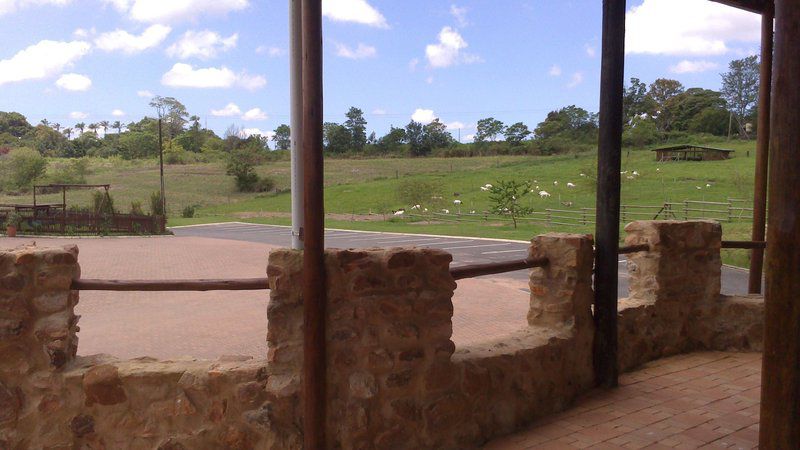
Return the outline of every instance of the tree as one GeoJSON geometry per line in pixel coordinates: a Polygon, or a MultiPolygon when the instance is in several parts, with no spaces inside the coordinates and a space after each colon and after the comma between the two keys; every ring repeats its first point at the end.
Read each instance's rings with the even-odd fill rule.
{"type": "Polygon", "coordinates": [[[41,123],[31,130],[23,139],[28,142],[41,154],[47,156],[59,156],[66,144],[66,140],[62,134],[41,123]]]}
{"type": "Polygon", "coordinates": [[[285,124],[280,124],[274,131],[273,141],[275,141],[277,150],[286,150],[290,149],[291,143],[291,130],[290,126],[285,124]]]}
{"type": "Polygon", "coordinates": [[[119,154],[126,159],[133,159],[154,156],[158,154],[158,141],[156,136],[151,133],[136,131],[129,131],[120,135],[118,140],[119,154]]]}
{"type": "Polygon", "coordinates": [[[534,131],[535,136],[539,139],[549,139],[558,136],[576,140],[589,139],[594,139],[597,128],[597,114],[591,113],[575,105],[571,105],[558,110],[552,111],[546,116],[545,121],[538,124],[534,131]]]}
{"type": "Polygon", "coordinates": [[[155,96],[148,105],[156,109],[158,117],[162,119],[162,123],[166,125],[166,129],[167,139],[170,141],[176,136],[183,132],[185,126],[189,115],[184,105],[176,99],[172,97],[167,97],[155,96]]]}
{"type": "Polygon", "coordinates": [[[664,110],[666,111],[668,120],[665,131],[688,131],[691,121],[702,111],[706,109],[725,109],[725,102],[720,93],[715,91],[699,88],[691,88],[671,98],[665,104],[664,110]]]}
{"type": "Polygon", "coordinates": [[[512,180],[510,181],[496,181],[489,190],[492,213],[502,215],[508,215],[512,220],[515,229],[517,226],[517,219],[521,216],[528,214],[534,210],[529,207],[523,206],[520,202],[522,198],[530,193],[531,187],[530,182],[519,182],[512,180]]]}
{"type": "Polygon", "coordinates": [[[327,122],[323,124],[323,139],[326,151],[339,154],[347,152],[350,148],[351,144],[351,133],[345,126],[335,123],[327,122]]]}
{"type": "Polygon", "coordinates": [[[723,97],[726,101],[729,109],[735,115],[739,122],[740,128],[740,135],[744,133],[743,123],[745,118],[751,114],[755,108],[758,97],[759,85],[759,75],[760,65],[757,56],[753,55],[742,59],[731,61],[729,64],[729,71],[721,75],[722,77],[722,87],[721,92],[723,97]]]}
{"type": "Polygon", "coordinates": [[[500,121],[490,117],[479,120],[477,124],[477,131],[475,139],[478,142],[495,141],[497,136],[502,134],[504,129],[504,124],[500,121]]]}
{"type": "Polygon", "coordinates": [[[25,116],[17,112],[4,112],[0,111],[0,134],[7,133],[15,137],[19,138],[25,135],[33,128],[27,120],[25,116]]]}
{"type": "Polygon", "coordinates": [[[424,156],[430,153],[431,149],[425,139],[425,134],[424,129],[421,123],[412,120],[405,128],[405,136],[410,148],[411,156],[424,156]]]}
{"type": "Polygon", "coordinates": [[[532,133],[526,125],[521,122],[517,122],[509,126],[505,130],[505,137],[507,142],[514,146],[520,145],[522,141],[532,134],[532,133]]]}
{"type": "Polygon", "coordinates": [[[81,122],[75,124],[75,128],[79,130],[80,130],[80,134],[82,135],[86,126],[85,123],[81,122]]]}
{"type": "Polygon", "coordinates": [[[111,127],[117,130],[117,135],[121,134],[122,123],[118,120],[116,121],[114,121],[111,125],[111,127]]]}
{"type": "Polygon", "coordinates": [[[726,136],[729,120],[729,112],[723,108],[718,108],[710,107],[704,109],[692,118],[688,125],[688,131],[695,133],[707,133],[719,136],[726,136]]]}
{"type": "Polygon", "coordinates": [[[67,127],[62,130],[62,134],[66,137],[67,140],[70,140],[73,130],[72,128],[67,127]]]}
{"type": "Polygon", "coordinates": [[[26,148],[19,148],[11,151],[7,157],[0,161],[0,179],[5,183],[7,188],[18,190],[26,190],[31,187],[35,180],[44,176],[47,166],[47,161],[39,152],[26,148]]]}
{"type": "Polygon", "coordinates": [[[406,141],[406,130],[403,128],[398,128],[391,126],[388,133],[380,138],[377,143],[378,147],[382,150],[392,152],[397,151],[406,141]]]}
{"type": "Polygon", "coordinates": [[[259,180],[259,176],[255,171],[255,166],[261,162],[261,156],[257,150],[250,146],[243,146],[233,150],[230,154],[227,166],[227,174],[234,176],[237,190],[241,192],[253,192],[256,188],[259,180]]]}
{"type": "Polygon", "coordinates": [[[91,123],[86,127],[96,136],[98,136],[97,131],[99,127],[99,125],[95,123],[91,123]]]}
{"type": "Polygon", "coordinates": [[[648,114],[653,113],[656,108],[655,101],[647,93],[647,85],[638,78],[632,77],[629,86],[625,88],[623,95],[623,108],[625,121],[630,124],[634,118],[638,117],[644,114],[648,114]]]}
{"type": "Polygon", "coordinates": [[[453,141],[452,135],[447,131],[447,127],[437,118],[423,127],[424,139],[425,143],[430,149],[443,148],[449,146],[453,141]]]}
{"type": "Polygon", "coordinates": [[[104,138],[107,134],[107,131],[110,125],[109,121],[105,120],[103,120],[98,123],[98,126],[103,128],[104,132],[104,138]]]}
{"type": "Polygon", "coordinates": [[[655,117],[657,127],[659,131],[670,131],[672,123],[672,112],[669,107],[668,103],[670,99],[684,92],[684,87],[680,82],[670,79],[659,78],[650,85],[648,95],[655,104],[655,110],[653,114],[655,117]]]}
{"type": "Polygon", "coordinates": [[[344,124],[344,127],[349,131],[350,135],[351,147],[358,151],[362,151],[366,143],[366,126],[367,122],[364,118],[362,110],[361,110],[352,106],[346,114],[347,119],[344,124]]]}

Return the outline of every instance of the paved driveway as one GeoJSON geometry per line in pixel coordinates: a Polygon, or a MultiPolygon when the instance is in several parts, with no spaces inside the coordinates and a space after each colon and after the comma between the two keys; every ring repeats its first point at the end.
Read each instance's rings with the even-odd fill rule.
{"type": "MultiPolygon", "coordinates": [[[[454,258],[453,267],[489,262],[522,259],[527,256],[528,242],[478,238],[358,231],[328,229],[325,233],[325,247],[342,248],[411,246],[438,248],[450,252],[454,258]]],[[[196,225],[184,227],[174,227],[170,229],[178,236],[195,236],[263,243],[280,247],[289,247],[291,242],[290,227],[232,222],[219,224],[196,225]]],[[[748,274],[746,270],[723,265],[722,274],[722,293],[727,295],[746,294],[748,274]]],[[[619,298],[628,296],[628,274],[625,259],[621,258],[619,265],[619,298]]],[[[527,282],[529,271],[523,270],[481,278],[487,279],[507,278],[527,282]]]]}

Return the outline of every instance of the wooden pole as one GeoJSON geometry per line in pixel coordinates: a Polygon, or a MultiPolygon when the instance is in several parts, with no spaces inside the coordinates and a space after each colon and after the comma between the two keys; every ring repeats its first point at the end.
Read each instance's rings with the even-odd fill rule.
{"type": "Polygon", "coordinates": [[[775,0],[775,32],[770,141],[769,194],[769,211],[767,237],[764,340],[759,445],[765,449],[800,448],[800,302],[797,297],[800,292],[800,223],[797,219],[800,208],[800,106],[800,3],[796,0],[775,0]]]}
{"type": "Polygon", "coordinates": [[[626,0],[603,0],[601,81],[599,119],[599,138],[598,153],[595,246],[595,302],[594,306],[595,320],[594,359],[595,380],[598,386],[615,387],[618,383],[617,347],[618,244],[619,236],[621,146],[623,115],[623,97],[625,18],[626,0]]]}
{"type": "Polygon", "coordinates": [[[249,278],[247,279],[207,279],[185,280],[114,280],[80,279],[73,280],[71,290],[132,291],[199,291],[222,290],[264,290],[269,289],[268,278],[249,278]]]}
{"type": "Polygon", "coordinates": [[[326,283],[324,265],[324,223],[322,134],[323,102],[322,29],[321,0],[302,0],[302,53],[303,62],[301,70],[302,86],[302,137],[304,176],[304,232],[303,275],[304,349],[303,376],[304,448],[309,449],[326,449],[325,425],[326,421],[326,351],[325,326],[326,306],[326,283]]]}
{"type": "MultiPolygon", "coordinates": [[[[770,119],[771,79],[773,52],[773,34],[774,6],[770,1],[762,14],[759,100],[758,107],[758,130],[756,154],[752,232],[751,241],[763,241],[765,237],[769,150],[770,119]]],[[[756,247],[751,253],[748,289],[749,293],[756,294],[761,292],[764,250],[756,247]]]]}

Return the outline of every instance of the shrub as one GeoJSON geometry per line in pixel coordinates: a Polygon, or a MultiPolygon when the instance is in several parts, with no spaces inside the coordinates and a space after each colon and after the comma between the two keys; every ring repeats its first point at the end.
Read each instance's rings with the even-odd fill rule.
{"type": "Polygon", "coordinates": [[[259,152],[251,147],[242,147],[232,151],[229,157],[227,167],[227,174],[235,177],[235,182],[237,190],[241,192],[254,192],[259,181],[259,177],[255,172],[255,166],[262,160],[259,152]]]}
{"type": "Polygon", "coordinates": [[[423,207],[427,207],[432,210],[442,202],[442,196],[443,188],[441,183],[436,180],[415,180],[405,179],[398,184],[398,197],[403,204],[410,206],[419,205],[423,207]]]}
{"type": "Polygon", "coordinates": [[[258,181],[255,184],[254,188],[254,192],[267,192],[272,191],[275,187],[275,183],[273,179],[269,177],[259,177],[258,181]]]}
{"type": "Polygon", "coordinates": [[[150,200],[150,211],[152,215],[157,216],[164,216],[164,211],[163,204],[160,192],[156,191],[151,193],[150,200]]]}
{"type": "Polygon", "coordinates": [[[94,214],[98,215],[103,216],[113,215],[115,211],[114,209],[113,200],[112,196],[108,193],[104,191],[94,191],[92,194],[92,203],[91,207],[94,214]]]}
{"type": "Polygon", "coordinates": [[[141,202],[139,201],[132,201],[131,203],[130,210],[130,214],[135,215],[145,215],[144,211],[143,211],[141,202]]]}
{"type": "Polygon", "coordinates": [[[183,208],[182,213],[182,217],[185,218],[190,218],[194,217],[196,211],[196,207],[192,205],[188,205],[183,208]]]}
{"type": "Polygon", "coordinates": [[[47,160],[36,151],[26,148],[19,148],[11,151],[0,163],[0,179],[4,180],[6,188],[14,190],[26,190],[31,188],[36,179],[40,178],[45,174],[47,166],[47,160]]]}
{"type": "Polygon", "coordinates": [[[49,176],[49,182],[53,184],[82,184],[86,183],[86,176],[89,172],[89,161],[85,158],[71,159],[64,165],[59,166],[56,171],[49,176]]]}
{"type": "Polygon", "coordinates": [[[513,181],[498,181],[491,186],[490,191],[490,201],[492,205],[492,212],[501,215],[508,215],[512,220],[514,228],[517,228],[517,219],[521,216],[528,214],[534,210],[529,207],[521,205],[520,202],[523,197],[529,194],[531,190],[531,186],[529,182],[519,182],[513,181]]]}

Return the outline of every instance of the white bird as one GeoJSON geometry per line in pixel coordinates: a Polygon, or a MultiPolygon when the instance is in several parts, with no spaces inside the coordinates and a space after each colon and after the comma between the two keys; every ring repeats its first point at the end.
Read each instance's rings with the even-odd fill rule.
{"type": "Polygon", "coordinates": [[[708,188],[709,188],[713,185],[707,183],[706,186],[708,188]]]}
{"type": "Polygon", "coordinates": [[[475,210],[471,210],[470,213],[470,214],[474,214],[477,212],[475,210]]]}
{"type": "Polygon", "coordinates": [[[398,216],[400,216],[404,214],[404,209],[399,209],[393,213],[393,215],[398,216]]]}
{"type": "Polygon", "coordinates": [[[543,190],[539,192],[540,197],[543,198],[547,198],[551,196],[551,194],[543,190]]]}
{"type": "Polygon", "coordinates": [[[558,185],[558,181],[554,181],[553,183],[556,187],[558,185]]]}
{"type": "Polygon", "coordinates": [[[620,174],[624,174],[623,175],[628,173],[628,171],[621,171],[620,174]]]}
{"type": "Polygon", "coordinates": [[[631,175],[626,177],[629,181],[630,180],[635,179],[635,177],[631,175]]]}
{"type": "Polygon", "coordinates": [[[442,209],[441,211],[445,214],[449,214],[451,212],[447,209],[442,209]]]}
{"type": "Polygon", "coordinates": [[[696,186],[696,189],[700,190],[703,188],[700,186],[696,186]]]}
{"type": "Polygon", "coordinates": [[[570,182],[568,182],[567,185],[568,188],[572,188],[576,187],[576,185],[570,182]]]}
{"type": "Polygon", "coordinates": [[[482,186],[480,187],[481,191],[487,191],[490,189],[484,186],[482,186]]]}
{"type": "Polygon", "coordinates": [[[540,189],[540,187],[541,186],[537,185],[536,184],[535,189],[539,190],[537,189],[540,189]]]}
{"type": "Polygon", "coordinates": [[[428,212],[428,208],[424,208],[423,211],[424,212],[428,212]]]}
{"type": "Polygon", "coordinates": [[[462,201],[458,199],[457,199],[453,201],[453,204],[456,205],[461,205],[462,203],[462,201]]]}
{"type": "Polygon", "coordinates": [[[516,196],[513,196],[512,194],[512,200],[516,200],[516,196]]]}
{"type": "Polygon", "coordinates": [[[584,173],[580,173],[580,175],[581,177],[585,177],[587,175],[584,173]]]}
{"type": "Polygon", "coordinates": [[[633,171],[632,174],[634,176],[639,176],[639,173],[637,171],[633,171]]]}
{"type": "Polygon", "coordinates": [[[418,210],[422,207],[421,206],[417,204],[417,205],[412,206],[411,210],[418,210]]]}
{"type": "Polygon", "coordinates": [[[656,171],[659,172],[660,172],[660,168],[656,168],[656,171]]]}
{"type": "Polygon", "coordinates": [[[490,189],[491,187],[492,189],[493,185],[488,183],[484,185],[486,186],[485,187],[490,189]]]}

